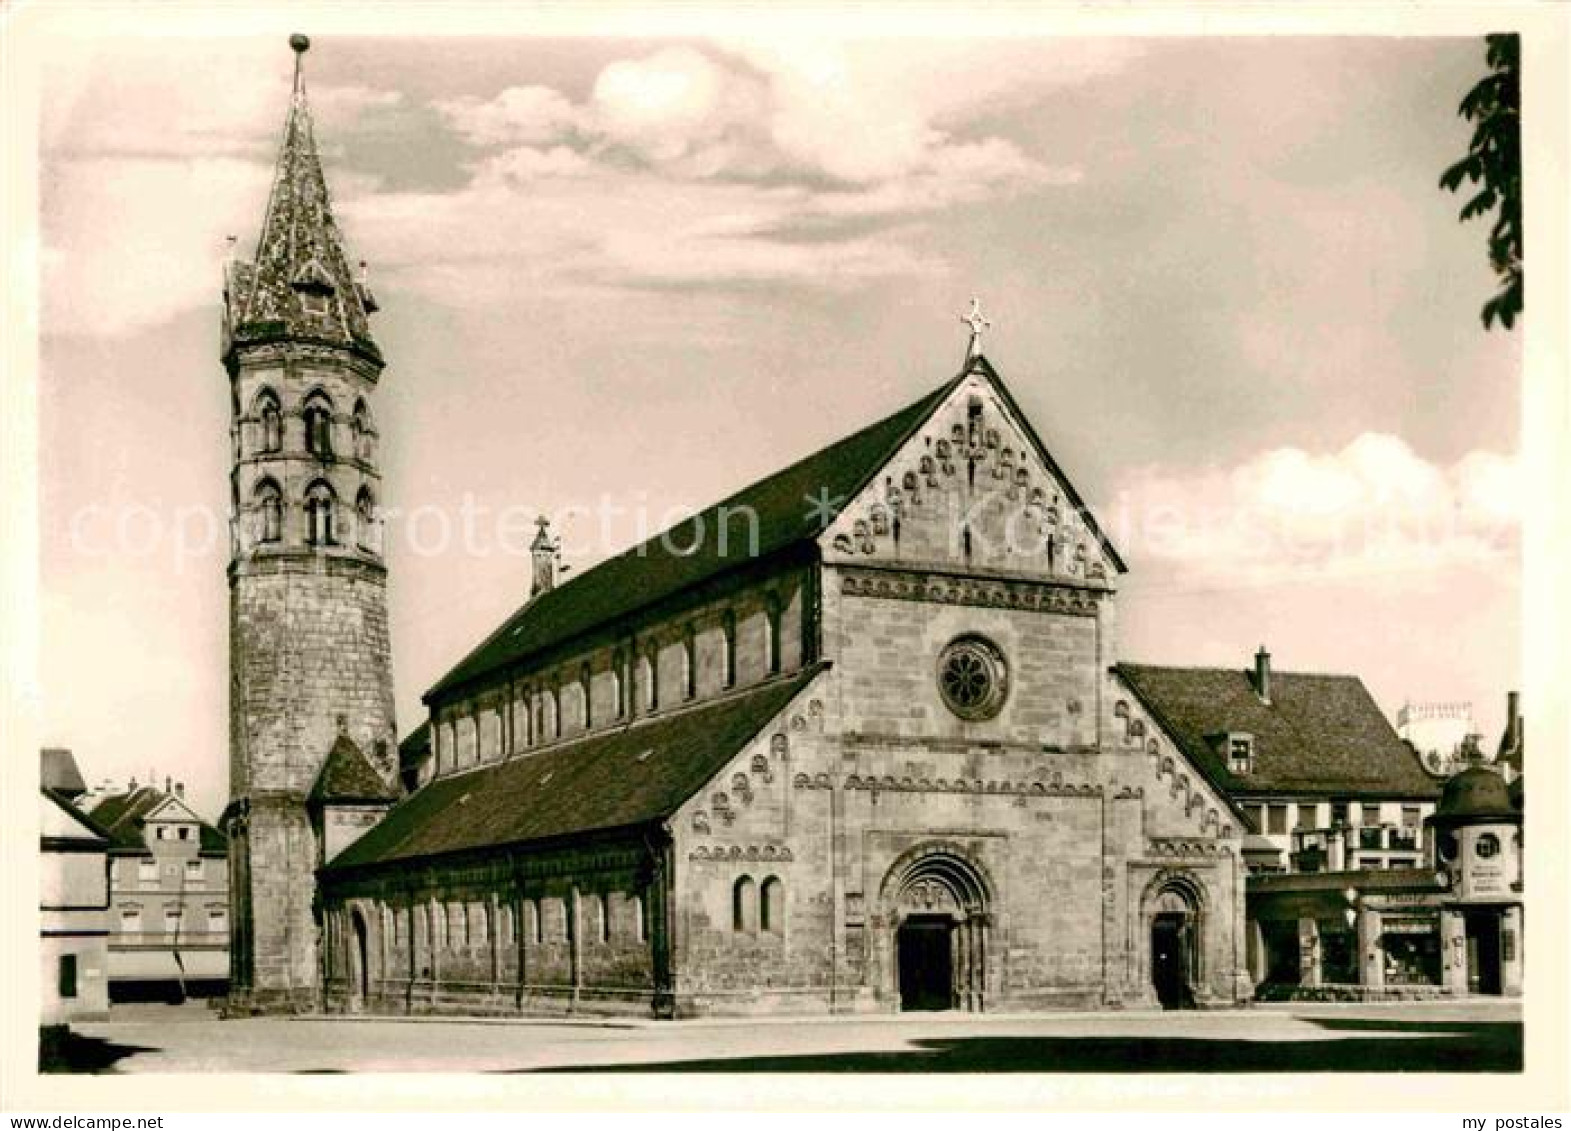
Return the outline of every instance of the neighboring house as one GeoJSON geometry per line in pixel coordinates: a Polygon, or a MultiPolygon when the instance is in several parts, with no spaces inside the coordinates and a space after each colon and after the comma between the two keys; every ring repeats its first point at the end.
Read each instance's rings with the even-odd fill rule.
{"type": "Polygon", "coordinates": [[[183,785],[166,783],[163,789],[133,781],[122,791],[98,797],[89,815],[110,834],[111,892],[109,959],[110,990],[115,1000],[208,996],[224,992],[228,976],[229,929],[227,844],[222,834],[201,819],[185,802],[183,785]]]}
{"type": "Polygon", "coordinates": [[[42,752],[42,785],[40,799],[41,858],[40,867],[40,952],[41,1026],[58,1026],[75,1021],[100,1020],[108,1017],[108,909],[110,903],[108,861],[110,834],[77,808],[74,801],[85,792],[84,782],[69,750],[47,749],[42,752]]]}
{"type": "Polygon", "coordinates": [[[1118,664],[1116,674],[1168,735],[1245,811],[1256,834],[1250,844],[1251,872],[1313,872],[1414,867],[1423,862],[1423,823],[1433,812],[1440,790],[1415,753],[1396,733],[1357,676],[1272,671],[1270,655],[1262,647],[1251,670],[1118,664]]]}
{"type": "Polygon", "coordinates": [[[1439,807],[1426,821],[1425,852],[1421,867],[1393,870],[1358,869],[1330,872],[1251,876],[1248,885],[1249,953],[1260,996],[1267,998],[1370,999],[1481,995],[1520,996],[1523,985],[1523,872],[1521,790],[1512,793],[1500,774],[1485,766],[1472,766],[1447,781],[1439,807]]]}

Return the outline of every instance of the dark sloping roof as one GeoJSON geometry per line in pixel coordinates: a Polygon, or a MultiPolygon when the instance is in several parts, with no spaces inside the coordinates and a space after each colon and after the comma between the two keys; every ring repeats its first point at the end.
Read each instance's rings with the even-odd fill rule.
{"type": "Polygon", "coordinates": [[[43,787],[65,798],[73,798],[85,792],[87,787],[71,751],[63,748],[44,748],[41,752],[41,783],[43,787]]]}
{"type": "Polygon", "coordinates": [[[1346,675],[1272,672],[1270,704],[1256,696],[1250,674],[1243,670],[1120,664],[1115,670],[1206,776],[1231,793],[1247,795],[1269,792],[1434,798],[1440,791],[1412,749],[1399,738],[1358,677],[1346,675]],[[1229,773],[1225,752],[1213,746],[1208,737],[1231,731],[1254,736],[1253,770],[1245,776],[1229,773]]]}
{"type": "Polygon", "coordinates": [[[963,377],[963,373],[903,409],[750,486],[634,548],[605,561],[528,602],[436,684],[425,696],[428,700],[507,663],[532,655],[754,560],[767,557],[821,534],[833,516],[809,501],[826,497],[841,507],[850,500],[938,406],[963,377]],[[756,546],[750,547],[750,516],[756,516],[756,546]]]}
{"type": "Polygon", "coordinates": [[[812,505],[812,500],[827,499],[838,509],[854,498],[967,376],[981,372],[993,384],[1118,570],[1126,567],[985,356],[974,357],[959,374],[899,411],[746,488],[689,519],[526,603],[426,693],[427,702],[499,667],[546,650],[753,560],[773,555],[820,536],[835,516],[826,507],[812,505]],[[757,545],[749,547],[749,516],[756,516],[757,545]]]}
{"type": "Polygon", "coordinates": [[[399,797],[396,787],[384,781],[359,747],[348,735],[342,733],[337,736],[307,800],[318,803],[365,802],[389,802],[399,797]]]}
{"type": "MultiPolygon", "coordinates": [[[[124,793],[105,796],[99,799],[90,811],[90,816],[110,834],[112,851],[120,853],[150,851],[146,843],[144,829],[146,817],[172,796],[152,786],[139,786],[124,793]]],[[[221,853],[227,851],[227,839],[222,832],[205,822],[199,822],[199,847],[203,853],[221,853]]]]}
{"type": "Polygon", "coordinates": [[[408,861],[419,858],[640,825],[668,816],[708,781],[798,695],[824,667],[817,665],[786,679],[775,680],[666,715],[660,715],[458,775],[438,779],[408,798],[330,863],[327,871],[408,861]]]}

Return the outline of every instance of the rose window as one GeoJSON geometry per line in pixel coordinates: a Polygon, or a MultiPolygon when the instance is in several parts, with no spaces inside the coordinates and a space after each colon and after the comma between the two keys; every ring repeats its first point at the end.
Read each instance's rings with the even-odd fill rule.
{"type": "Polygon", "coordinates": [[[941,654],[939,666],[939,688],[946,705],[959,717],[970,720],[988,719],[996,716],[1001,709],[1007,693],[1007,671],[1002,655],[997,648],[983,638],[968,635],[953,641],[941,654]]]}

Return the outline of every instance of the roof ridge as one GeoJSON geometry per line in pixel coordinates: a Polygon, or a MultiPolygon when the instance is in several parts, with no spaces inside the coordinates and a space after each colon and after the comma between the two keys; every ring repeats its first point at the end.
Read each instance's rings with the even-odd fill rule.
{"type": "MultiPolygon", "coordinates": [[[[1252,670],[1250,666],[1231,667],[1215,665],[1200,665],[1166,664],[1135,661],[1119,661],[1114,667],[1120,669],[1133,669],[1224,673],[1249,675],[1252,670]]],[[[1285,676],[1305,678],[1330,678],[1355,680],[1362,683],[1362,677],[1352,672],[1310,671],[1278,668],[1274,666],[1270,669],[1272,677],[1285,676]]]]}

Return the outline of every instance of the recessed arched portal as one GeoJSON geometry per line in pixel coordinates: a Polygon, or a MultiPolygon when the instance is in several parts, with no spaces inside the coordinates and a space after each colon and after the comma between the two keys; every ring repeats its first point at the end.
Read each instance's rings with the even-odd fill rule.
{"type": "Polygon", "coordinates": [[[889,976],[885,980],[885,990],[901,1010],[984,1009],[991,899],[990,888],[980,867],[954,845],[929,843],[903,854],[890,869],[879,893],[888,931],[889,976]]]}
{"type": "Polygon", "coordinates": [[[1163,1009],[1187,1009],[1195,1006],[1195,990],[1202,982],[1201,888],[1190,876],[1167,876],[1148,890],[1145,905],[1145,918],[1148,928],[1151,989],[1163,1009]]]}

